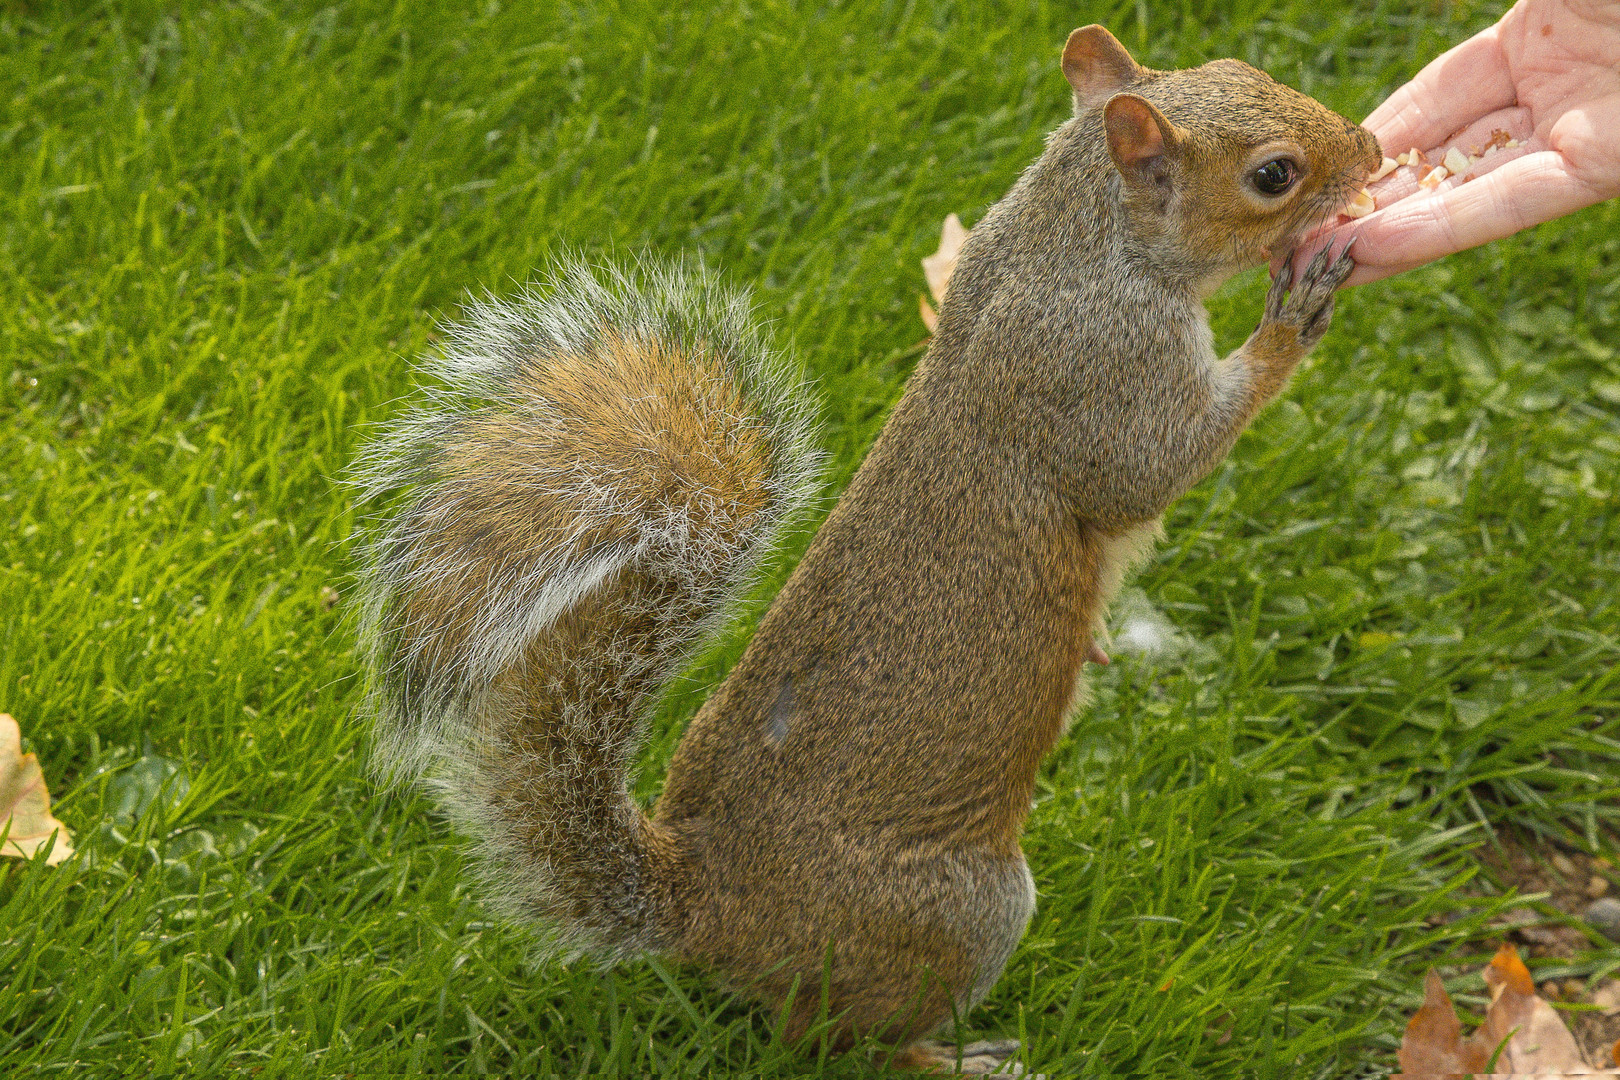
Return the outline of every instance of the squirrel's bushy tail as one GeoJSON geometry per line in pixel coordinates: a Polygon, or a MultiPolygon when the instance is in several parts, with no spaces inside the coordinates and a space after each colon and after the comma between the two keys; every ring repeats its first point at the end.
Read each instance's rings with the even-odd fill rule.
{"type": "Polygon", "coordinates": [[[653,699],[743,588],[787,517],[809,499],[817,474],[809,397],[751,320],[747,299],[696,270],[669,267],[595,268],[571,261],[540,288],[508,301],[473,302],[432,369],[443,385],[362,450],[353,477],[364,498],[410,492],[365,550],[361,620],[379,769],[434,789],[453,818],[477,837],[494,898],[549,927],[561,946],[617,953],[667,946],[666,891],[654,877],[647,820],[628,794],[627,773],[653,699]]]}

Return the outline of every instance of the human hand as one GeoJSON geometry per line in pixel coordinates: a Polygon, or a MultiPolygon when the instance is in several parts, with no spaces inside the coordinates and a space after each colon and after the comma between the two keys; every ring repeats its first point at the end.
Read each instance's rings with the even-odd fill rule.
{"type": "Polygon", "coordinates": [[[1379,209],[1364,218],[1332,225],[1297,247],[1296,271],[1325,246],[1356,237],[1356,269],[1346,284],[1370,282],[1513,233],[1620,194],[1620,0],[1519,0],[1497,24],[1440,56],[1385,101],[1364,122],[1390,158],[1415,146],[1435,165],[1450,146],[1475,155],[1501,129],[1522,145],[1495,153],[1459,177],[1448,178],[1433,190],[1418,187],[1416,170],[1402,168],[1369,188],[1379,209]]]}

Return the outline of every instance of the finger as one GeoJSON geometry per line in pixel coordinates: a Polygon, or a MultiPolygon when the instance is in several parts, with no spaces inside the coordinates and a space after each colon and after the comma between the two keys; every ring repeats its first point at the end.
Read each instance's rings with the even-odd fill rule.
{"type": "MultiPolygon", "coordinates": [[[[1325,243],[1335,244],[1359,234],[1367,224],[1381,228],[1382,215],[1404,199],[1429,199],[1436,189],[1420,187],[1419,180],[1440,162],[1448,147],[1425,148],[1425,163],[1420,166],[1401,166],[1382,179],[1369,185],[1367,189],[1375,201],[1376,216],[1354,220],[1339,219],[1331,226],[1306,239],[1299,251],[1307,259],[1325,243]]],[[[1464,175],[1448,177],[1438,189],[1444,191],[1478,179],[1539,148],[1534,142],[1512,149],[1497,149],[1487,157],[1481,157],[1496,131],[1506,131],[1511,139],[1534,140],[1528,110],[1516,106],[1487,114],[1451,139],[1450,144],[1479,159],[1464,175]]],[[[1368,283],[1420,264],[1423,260],[1387,269],[1369,265],[1358,252],[1357,267],[1345,281],[1345,287],[1368,283]]]]}
{"type": "Polygon", "coordinates": [[[1427,198],[1407,198],[1359,221],[1357,261],[1360,265],[1409,267],[1483,244],[1600,201],[1604,194],[1571,173],[1564,157],[1552,151],[1537,151],[1512,160],[1477,179],[1438,192],[1427,198]]]}
{"type": "Polygon", "coordinates": [[[1374,266],[1358,262],[1355,268],[1340,288],[1348,288],[1377,281],[1418,267],[1425,264],[1417,263],[1402,265],[1374,266]]]}
{"type": "MultiPolygon", "coordinates": [[[[1535,133],[1533,119],[1529,109],[1522,106],[1511,106],[1490,112],[1458,132],[1428,155],[1434,164],[1438,164],[1449,147],[1455,147],[1467,155],[1480,158],[1489,146],[1494,132],[1505,132],[1509,138],[1523,143],[1532,139],[1535,133]]],[[[1493,162],[1508,150],[1499,148],[1487,161],[1493,162]]]]}
{"type": "MultiPolygon", "coordinates": [[[[1415,148],[1423,151],[1425,162],[1422,166],[1400,166],[1384,178],[1367,186],[1378,208],[1385,208],[1394,202],[1420,192],[1419,182],[1432,168],[1441,163],[1447,149],[1453,146],[1472,156],[1482,156],[1495,131],[1506,131],[1509,137],[1523,142],[1532,138],[1532,123],[1528,110],[1517,106],[1494,111],[1475,121],[1444,145],[1390,148],[1393,155],[1415,148]]],[[[1518,156],[1527,151],[1499,149],[1469,170],[1469,175],[1476,176],[1506,163],[1510,156],[1518,156]]]]}
{"type": "Polygon", "coordinates": [[[1423,147],[1436,146],[1454,132],[1493,111],[1514,105],[1517,94],[1500,47],[1500,24],[1484,31],[1431,61],[1406,85],[1397,90],[1362,123],[1391,157],[1412,146],[1423,147]]]}
{"type": "Polygon", "coordinates": [[[1335,278],[1343,278],[1335,282],[1335,290],[1376,281],[1422,264],[1379,266],[1366,265],[1361,260],[1361,246],[1359,240],[1359,232],[1365,219],[1345,223],[1331,229],[1322,231],[1304,241],[1297,252],[1290,253],[1291,258],[1308,259],[1324,248],[1337,248],[1340,252],[1331,272],[1335,278]],[[1355,249],[1354,256],[1349,255],[1353,245],[1355,249]]]}

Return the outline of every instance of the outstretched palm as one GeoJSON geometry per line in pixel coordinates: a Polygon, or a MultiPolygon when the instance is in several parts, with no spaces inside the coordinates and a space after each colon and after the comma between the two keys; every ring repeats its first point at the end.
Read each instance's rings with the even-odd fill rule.
{"type": "Polygon", "coordinates": [[[1365,123],[1391,157],[1411,147],[1428,151],[1457,146],[1468,152],[1487,143],[1495,130],[1505,130],[1523,145],[1489,158],[1463,178],[1451,179],[1434,193],[1418,188],[1412,170],[1400,170],[1373,188],[1380,209],[1373,215],[1333,230],[1333,241],[1357,235],[1357,269],[1348,283],[1370,281],[1503,236],[1620,194],[1620,0],[1521,0],[1496,25],[1437,58],[1373,112],[1365,123]]]}

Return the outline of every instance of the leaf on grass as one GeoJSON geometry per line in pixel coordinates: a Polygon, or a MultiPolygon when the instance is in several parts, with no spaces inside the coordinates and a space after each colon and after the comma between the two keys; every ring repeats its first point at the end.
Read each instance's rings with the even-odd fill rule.
{"type": "Polygon", "coordinates": [[[1398,1055],[1403,1074],[1420,1076],[1471,1072],[1484,1067],[1488,1056],[1479,1053],[1473,1042],[1464,1043],[1461,1037],[1461,1023],[1437,973],[1431,968],[1425,978],[1425,1001],[1408,1023],[1398,1055]]]}
{"type": "Polygon", "coordinates": [[[1438,975],[1432,969],[1426,977],[1424,1003],[1408,1023],[1398,1055],[1403,1077],[1536,1075],[1545,1076],[1596,1075],[1618,1076],[1619,1072],[1589,1065],[1559,1014],[1547,1002],[1536,995],[1533,978],[1512,946],[1504,944],[1482,974],[1492,996],[1483,1025],[1465,1040],[1461,1036],[1461,1023],[1438,975]]]}
{"type": "Polygon", "coordinates": [[[1513,1073],[1589,1074],[1598,1071],[1588,1067],[1572,1034],[1550,1004],[1536,995],[1532,976],[1512,946],[1504,943],[1483,974],[1493,996],[1485,1022],[1473,1038],[1483,1035],[1493,1048],[1506,1039],[1507,1046],[1497,1065],[1498,1070],[1513,1073]]]}
{"type": "Polygon", "coordinates": [[[932,334],[937,324],[938,316],[934,309],[929,303],[926,297],[919,294],[919,315],[929,333],[932,334]]]}
{"type": "MultiPolygon", "coordinates": [[[[963,244],[968,234],[957,215],[952,212],[944,221],[939,248],[934,254],[921,260],[925,276],[936,305],[942,306],[950,278],[954,270],[963,244]]],[[[935,307],[931,306],[926,297],[919,296],[919,314],[930,334],[935,330],[938,318],[935,307]]]]}
{"type": "Polygon", "coordinates": [[[0,832],[6,832],[6,839],[0,847],[0,855],[29,859],[47,845],[51,845],[46,861],[48,865],[56,865],[74,854],[69,829],[50,814],[50,798],[36,754],[21,754],[21,738],[19,725],[10,715],[0,713],[0,832]]]}

